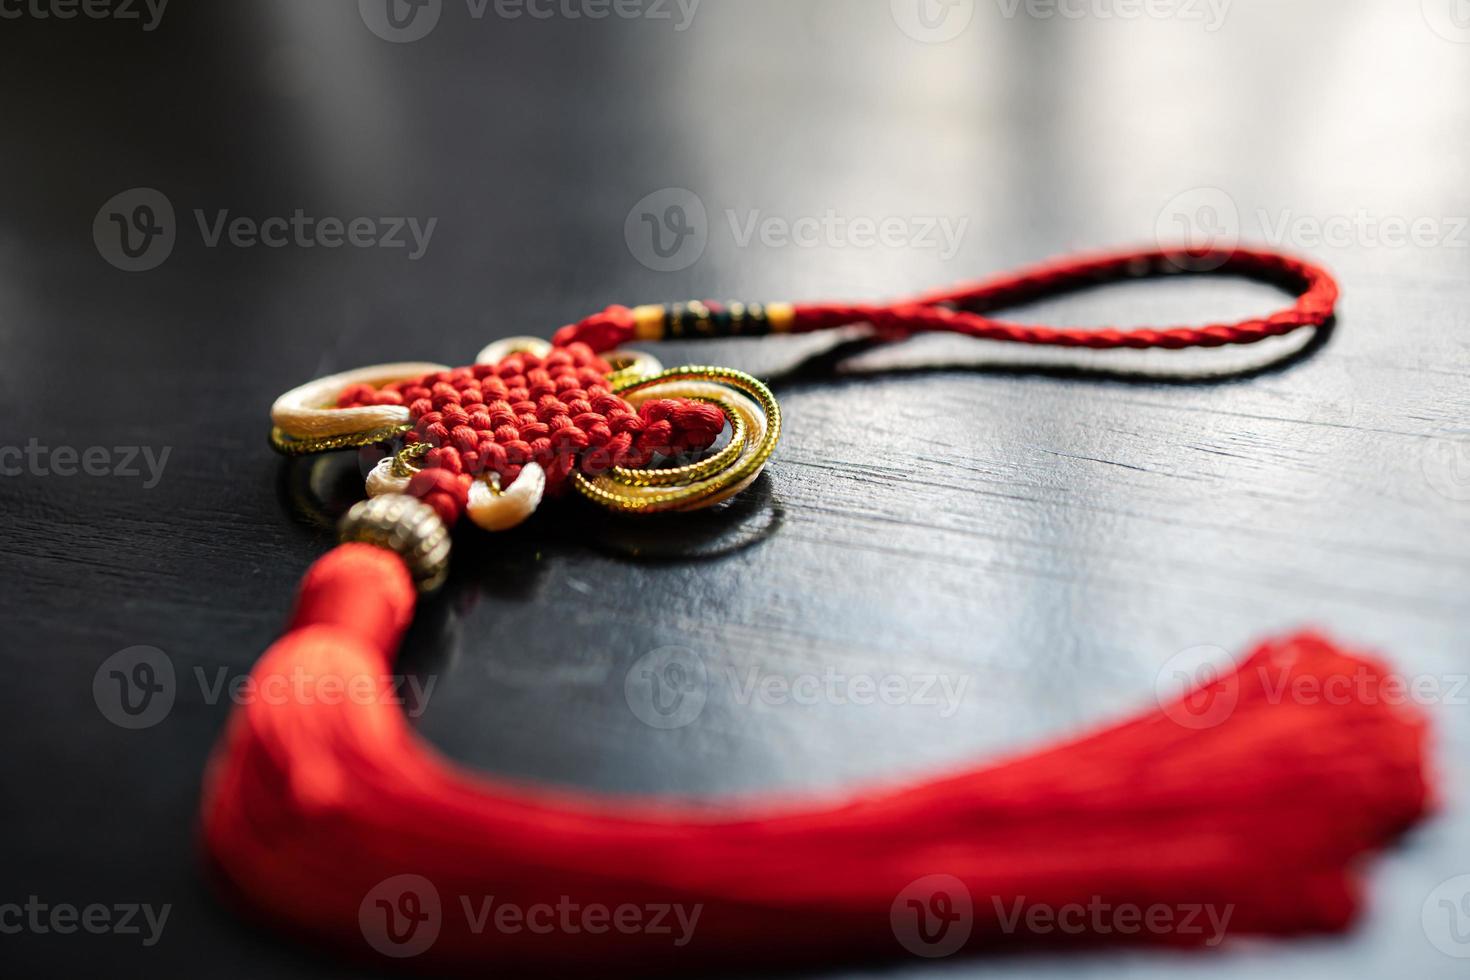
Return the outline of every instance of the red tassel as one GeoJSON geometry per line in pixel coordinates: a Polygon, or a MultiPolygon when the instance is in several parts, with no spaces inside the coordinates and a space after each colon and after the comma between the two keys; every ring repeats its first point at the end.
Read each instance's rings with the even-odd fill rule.
{"type": "Polygon", "coordinates": [[[377,952],[443,967],[559,970],[612,964],[630,970],[806,964],[1059,941],[1212,944],[1221,938],[1199,909],[1227,917],[1226,934],[1283,934],[1344,929],[1360,906],[1354,865],[1421,817],[1428,805],[1422,720],[1377,699],[1283,699],[1279,685],[1299,678],[1384,677],[1384,668],[1309,634],[1264,643],[1237,669],[1180,702],[1067,744],[950,776],[821,803],[753,802],[723,807],[609,798],[519,785],[458,771],[417,738],[390,697],[325,697],[326,685],[372,684],[382,694],[415,594],[399,559],[365,545],[344,545],[320,560],[307,575],[290,631],[265,654],[252,674],[261,692],[294,682],[292,698],[260,698],[238,709],[212,764],[203,809],[204,840],[213,860],[243,900],[279,925],[366,955],[377,952]],[[1065,909],[1168,909],[1174,927],[1125,929],[1120,916],[1065,916],[1065,909]],[[1200,728],[1173,720],[1211,698],[1232,698],[1235,707],[1221,723],[1200,728]],[[1044,930],[1028,913],[1039,907],[1064,916],[1044,930]],[[1194,907],[1195,931],[1182,923],[1194,907]]]}

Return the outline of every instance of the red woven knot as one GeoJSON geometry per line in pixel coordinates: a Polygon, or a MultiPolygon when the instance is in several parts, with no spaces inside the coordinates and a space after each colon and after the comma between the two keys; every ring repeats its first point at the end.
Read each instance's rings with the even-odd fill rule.
{"type": "Polygon", "coordinates": [[[409,492],[424,499],[450,524],[463,512],[473,478],[495,473],[504,487],[512,485],[526,463],[534,461],[546,471],[548,495],[564,493],[573,470],[593,477],[613,466],[645,467],[657,456],[705,451],[725,427],[724,413],[715,405],[682,399],[649,400],[637,408],[611,390],[607,377],[612,367],[583,342],[573,342],[542,356],[516,352],[495,364],[464,367],[381,386],[355,385],[340,393],[337,408],[387,404],[408,405],[414,429],[408,438],[432,447],[422,460],[423,469],[410,481],[409,492]]]}

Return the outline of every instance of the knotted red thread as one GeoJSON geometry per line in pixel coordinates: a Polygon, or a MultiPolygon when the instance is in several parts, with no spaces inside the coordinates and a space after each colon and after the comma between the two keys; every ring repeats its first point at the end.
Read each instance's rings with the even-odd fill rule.
{"type": "MultiPolygon", "coordinates": [[[[1079,740],[1000,763],[837,801],[755,801],[713,806],[609,798],[522,786],[458,771],[415,738],[393,698],[387,673],[415,602],[410,577],[392,554],[350,544],[327,555],[308,573],[289,632],[266,653],[252,674],[259,690],[275,689],[274,678],[304,674],[339,688],[370,678],[378,698],[259,700],[237,709],[209,773],[203,811],[205,843],[243,901],[285,927],[365,955],[368,949],[448,967],[559,971],[613,963],[623,970],[797,966],[899,953],[901,900],[927,875],[952,876],[972,901],[968,948],[986,949],[1036,941],[1198,943],[1209,933],[1097,930],[1036,936],[1006,916],[1018,903],[1053,909],[1094,904],[1229,908],[1232,933],[1284,934],[1344,928],[1359,908],[1357,863],[1419,818],[1428,806],[1422,721],[1380,699],[1282,699],[1301,680],[1322,691],[1334,677],[1385,677],[1385,668],[1309,633],[1264,643],[1237,669],[1184,699],[1079,740]],[[523,910],[567,901],[608,910],[651,903],[699,909],[698,926],[682,946],[655,931],[488,929],[467,904],[490,897],[523,910]],[[1232,700],[1227,716],[1205,727],[1177,723],[1187,704],[1232,700]],[[433,920],[433,933],[419,940],[416,923],[433,920]],[[407,895],[397,876],[414,875],[407,895]]],[[[1197,255],[1160,250],[1073,260],[891,306],[796,307],[789,328],[806,331],[868,321],[887,336],[937,329],[1014,341],[1096,347],[1177,347],[1245,343],[1328,321],[1337,291],[1326,271],[1283,256],[1251,251],[1197,255]],[[1136,330],[1062,330],[987,319],[989,309],[1094,282],[1161,271],[1193,262],[1278,283],[1301,291],[1290,310],[1235,324],[1136,330]]],[[[396,398],[413,406],[417,436],[434,445],[434,464],[414,479],[426,497],[454,513],[471,473],[492,470],[505,477],[539,451],[617,447],[627,462],[684,438],[697,447],[716,423],[712,416],[680,425],[674,404],[663,418],[604,402],[608,438],[553,441],[568,425],[585,432],[599,423],[573,411],[573,389],[594,395],[591,371],[606,372],[592,354],[631,340],[638,323],[632,311],[616,307],[559,332],[555,366],[506,362],[344,395],[344,405],[396,398]],[[501,439],[490,404],[517,436],[501,439]],[[541,417],[547,395],[567,407],[541,417]],[[670,429],[639,442],[662,420],[670,429]],[[491,426],[469,424],[482,410],[491,426]]],[[[595,466],[588,451],[572,465],[595,466]]]]}
{"type": "MultiPolygon", "coordinates": [[[[1095,349],[1208,347],[1251,343],[1306,327],[1320,327],[1331,318],[1338,295],[1337,283],[1324,268],[1279,252],[1241,248],[1230,250],[1145,249],[1066,257],[980,282],[969,283],[891,304],[797,304],[788,330],[806,332],[862,323],[871,324],[882,336],[896,338],[923,331],[946,331],[983,339],[1095,349]],[[1297,300],[1289,307],[1266,316],[1233,323],[1155,328],[1062,328],[997,320],[984,315],[989,311],[1092,285],[1195,270],[1240,276],[1277,285],[1297,293],[1297,300]]],[[[560,330],[554,338],[558,346],[582,342],[595,351],[607,351],[634,339],[637,325],[632,309],[615,306],[560,330]]]]}
{"type": "Polygon", "coordinates": [[[636,408],[611,391],[607,376],[612,367],[584,344],[572,343],[541,358],[531,353],[513,353],[494,365],[475,365],[375,387],[360,383],[340,393],[337,408],[371,405],[408,405],[414,427],[411,439],[434,447],[423,457],[421,470],[411,479],[408,492],[425,500],[451,526],[465,508],[472,479],[482,474],[498,474],[503,487],[513,483],[527,462],[536,461],[546,472],[548,494],[563,493],[573,468],[593,476],[613,466],[644,467],[656,456],[704,451],[715,441],[725,424],[724,414],[715,405],[682,399],[651,400],[636,408]]]}
{"type": "MultiPolygon", "coordinates": [[[[1185,348],[1250,343],[1329,321],[1338,295],[1337,285],[1325,268],[1271,251],[1154,249],[1069,257],[977,283],[965,284],[889,305],[809,304],[793,306],[789,331],[806,332],[867,322],[884,337],[896,338],[923,331],[947,331],[984,339],[1088,348],[1185,348]],[[1257,279],[1299,292],[1292,306],[1264,317],[1228,324],[1158,328],[1062,328],[1014,323],[986,317],[986,311],[1095,284],[1196,269],[1257,279]]],[[[337,407],[388,404],[409,406],[416,440],[433,447],[408,487],[452,524],[465,509],[471,479],[483,473],[496,473],[504,487],[513,483],[525,463],[534,460],[546,471],[548,493],[562,493],[574,468],[593,476],[613,466],[642,467],[658,454],[702,451],[712,444],[723,427],[722,413],[712,405],[686,400],[650,400],[637,409],[610,391],[606,376],[611,367],[596,355],[636,339],[635,311],[615,306],[556,332],[557,349],[543,358],[527,353],[514,353],[495,365],[477,365],[383,386],[356,385],[341,393],[337,407]]]]}
{"type": "Polygon", "coordinates": [[[797,966],[902,955],[894,904],[916,880],[939,873],[959,879],[973,903],[968,950],[1057,942],[1201,943],[1210,932],[1121,931],[1035,934],[1007,919],[1018,903],[1055,909],[1092,903],[1179,908],[1204,904],[1231,910],[1228,934],[1289,934],[1345,928],[1360,908],[1358,862],[1421,817],[1429,798],[1423,769],[1424,727],[1416,715],[1378,699],[1283,699],[1299,682],[1386,672],[1310,633],[1266,642],[1234,672],[1198,689],[1186,702],[1231,698],[1234,710],[1211,727],[1177,723],[1186,703],[1170,704],[1077,740],[991,765],[837,800],[759,800],[707,806],[537,788],[458,770],[416,737],[393,698],[389,671],[415,600],[412,582],[396,557],[365,545],[344,545],[322,558],[305,578],[290,629],[262,658],[251,675],[260,690],[276,689],[272,677],[305,675],[341,685],[372,677],[378,698],[259,700],[237,708],[209,771],[202,815],[205,846],[239,899],[268,921],[360,956],[413,954],[412,965],[553,973],[612,964],[620,971],[797,966]],[[487,898],[522,909],[566,901],[609,909],[657,904],[700,909],[696,927],[682,946],[666,932],[504,929],[470,914],[487,898]]]}

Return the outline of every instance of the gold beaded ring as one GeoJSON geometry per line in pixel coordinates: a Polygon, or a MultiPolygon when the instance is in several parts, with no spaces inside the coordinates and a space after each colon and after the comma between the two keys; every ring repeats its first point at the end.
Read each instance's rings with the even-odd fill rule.
{"type": "MultiPolygon", "coordinates": [[[[704,366],[674,368],[650,376],[614,383],[613,391],[624,396],[641,394],[645,397],[628,400],[635,403],[656,396],[703,398],[727,402],[751,429],[738,441],[732,438],[731,444],[740,448],[716,471],[683,474],[681,483],[673,487],[631,484],[610,473],[590,478],[574,471],[571,478],[578,491],[594,502],[615,512],[640,514],[697,509],[717,504],[747,486],[759,475],[780,440],[781,412],[774,396],[764,384],[748,374],[728,368],[704,366]]],[[[715,456],[726,454],[728,447],[715,456]]]]}
{"type": "Polygon", "coordinates": [[[689,400],[716,405],[720,409],[731,429],[731,436],[726,446],[704,460],[682,466],[654,469],[643,469],[615,466],[608,471],[615,480],[627,486],[672,486],[685,485],[710,476],[732,465],[744,449],[748,428],[743,415],[727,400],[714,397],[697,397],[689,400]]]}

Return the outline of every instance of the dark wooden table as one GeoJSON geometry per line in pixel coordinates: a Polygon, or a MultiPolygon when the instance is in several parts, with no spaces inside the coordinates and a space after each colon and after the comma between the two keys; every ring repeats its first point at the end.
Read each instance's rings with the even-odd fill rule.
{"type": "MultiPolygon", "coordinates": [[[[523,530],[461,546],[452,587],[425,612],[410,662],[436,685],[418,722],[425,737],[465,765],[598,790],[696,794],[837,788],[926,772],[1023,746],[1153,704],[1158,674],[1177,655],[1316,623],[1442,685],[1434,715],[1444,812],[1366,872],[1371,907],[1352,935],[1298,943],[1236,943],[1199,957],[1136,953],[892,966],[893,972],[1009,976],[1463,976],[1449,924],[1421,920],[1434,889],[1470,869],[1465,783],[1470,562],[1470,189],[1470,25],[1450,2],[1165,3],[1172,16],[1122,16],[1129,4],[1026,5],[983,0],[917,11],[901,2],[751,0],[633,6],[642,16],[514,18],[447,0],[427,37],[396,42],[371,3],[273,3],[169,5],[160,21],[35,16],[0,20],[6,139],[0,154],[0,417],[13,474],[0,481],[6,673],[0,692],[0,902],[171,904],[159,942],[121,935],[0,934],[0,960],[9,976],[327,976],[356,972],[235,920],[202,881],[194,831],[202,767],[231,707],[214,685],[243,675],[280,627],[300,572],[322,551],[359,475],[354,456],[288,467],[265,449],[266,409],[278,391],[331,370],[407,358],[463,363],[491,338],[548,332],[611,302],[894,297],[1082,248],[1231,233],[1313,255],[1340,274],[1345,294],[1335,331],[1245,349],[1179,354],[1056,354],[935,338],[836,357],[833,337],[662,346],[664,363],[721,362],[769,377],[787,412],[788,432],[767,476],[735,506],[684,521],[610,522],[578,505],[549,507],[523,530]],[[708,666],[703,709],[680,728],[653,728],[631,710],[623,679],[641,657],[673,645],[708,666]],[[107,658],[135,645],[158,648],[176,672],[171,711],[148,728],[124,729],[93,684],[107,658]],[[745,694],[752,679],[829,676],[946,680],[963,691],[953,703],[862,704],[745,694]],[[371,220],[354,246],[246,245],[218,221],[294,216],[371,220]],[[128,258],[106,215],[134,213],[153,188],[173,210],[172,231],[128,258]],[[694,233],[654,245],[640,218],[683,202],[694,233]],[[434,223],[425,248],[377,243],[394,217],[434,223]],[[890,241],[866,245],[851,223],[892,218],[890,241]]],[[[1175,279],[1107,289],[1033,307],[1035,317],[1068,324],[1205,321],[1275,308],[1278,294],[1246,283],[1175,279]]]]}

